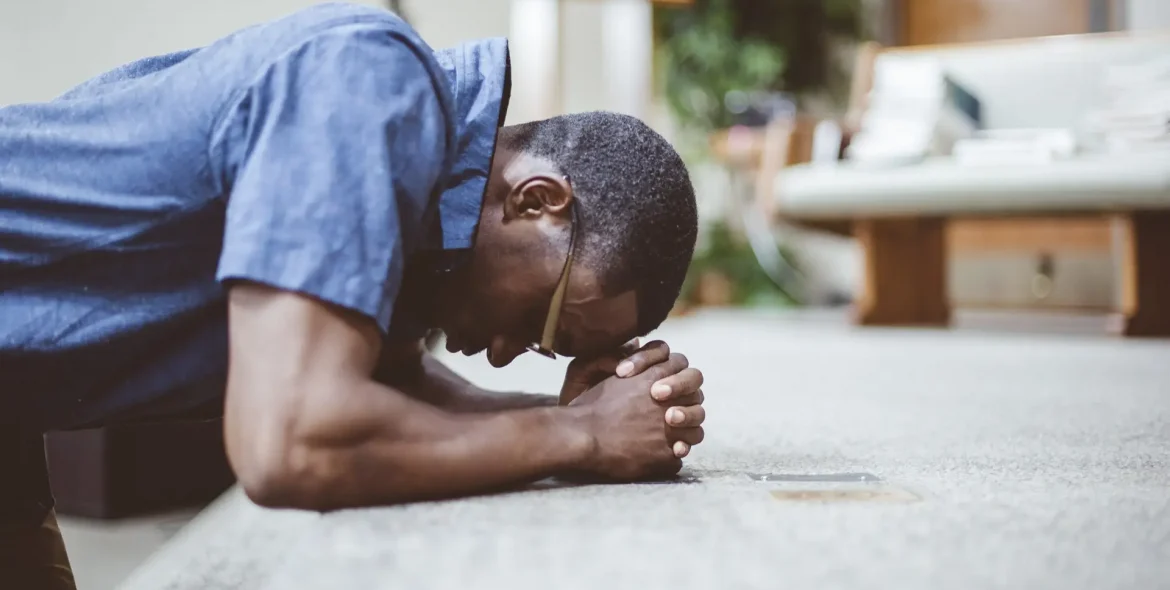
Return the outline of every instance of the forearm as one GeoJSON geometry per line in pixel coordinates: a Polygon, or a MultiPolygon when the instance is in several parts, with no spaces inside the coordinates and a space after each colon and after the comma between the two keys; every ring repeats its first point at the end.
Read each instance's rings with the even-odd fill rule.
{"type": "Polygon", "coordinates": [[[558,405],[558,397],[550,395],[515,392],[497,392],[481,390],[463,395],[457,402],[448,407],[449,411],[457,413],[481,413],[500,412],[516,410],[554,407],[558,405]]]}
{"type": "Polygon", "coordinates": [[[507,412],[456,415],[419,402],[372,381],[320,413],[296,433],[288,463],[291,468],[285,497],[268,502],[273,505],[324,510],[388,504],[473,494],[540,479],[579,468],[591,453],[591,438],[582,427],[578,411],[565,408],[542,408],[507,412]]]}
{"type": "Polygon", "coordinates": [[[396,373],[402,377],[385,381],[414,398],[455,413],[497,412],[509,410],[557,406],[558,397],[553,395],[489,391],[470,383],[429,353],[424,353],[420,356],[418,369],[410,372],[402,371],[396,373]]]}
{"type": "Polygon", "coordinates": [[[297,294],[246,283],[231,286],[229,313],[230,367],[225,394],[224,439],[230,464],[248,497],[264,506],[325,510],[376,505],[469,494],[541,478],[592,463],[596,444],[590,414],[574,408],[544,408],[502,413],[457,415],[412,398],[399,389],[379,383],[378,378],[397,375],[407,378],[421,369],[419,343],[387,347],[377,326],[369,319],[297,294]]]}

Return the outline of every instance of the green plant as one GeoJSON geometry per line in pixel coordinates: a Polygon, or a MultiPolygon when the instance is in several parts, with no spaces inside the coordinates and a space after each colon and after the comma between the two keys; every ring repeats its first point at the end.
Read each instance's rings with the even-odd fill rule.
{"type": "Polygon", "coordinates": [[[729,0],[712,0],[690,11],[668,10],[662,20],[666,29],[665,43],[661,46],[663,54],[666,96],[673,110],[684,122],[704,130],[729,126],[731,116],[724,107],[724,96],[733,91],[751,91],[767,88],[780,77],[785,65],[784,49],[758,40],[737,39],[729,0]]]}
{"type": "Polygon", "coordinates": [[[773,305],[794,305],[795,299],[774,283],[760,266],[749,246],[738,238],[724,221],[711,223],[706,231],[704,248],[696,252],[680,295],[681,301],[692,305],[703,304],[700,287],[703,278],[713,273],[718,275],[729,283],[731,290],[729,303],[742,306],[773,305]]]}
{"type": "Polygon", "coordinates": [[[805,93],[827,90],[839,93],[845,74],[834,67],[831,54],[833,38],[857,39],[861,36],[861,0],[696,0],[693,6],[682,8],[658,7],[655,14],[662,88],[669,104],[681,123],[700,132],[730,126],[734,117],[723,105],[730,92],[784,91],[799,96],[805,93]]]}
{"type": "MultiPolygon", "coordinates": [[[[862,0],[697,0],[686,8],[658,6],[655,10],[658,84],[679,125],[678,145],[688,161],[695,163],[708,159],[710,132],[744,121],[743,109],[726,108],[730,97],[746,98],[763,93],[783,92],[799,100],[813,94],[829,97],[840,105],[848,91],[849,75],[834,61],[834,43],[862,38],[862,0]]],[[[775,284],[759,264],[750,246],[722,221],[708,225],[703,238],[708,246],[696,254],[681,297],[683,304],[704,304],[713,299],[734,305],[791,304],[795,299],[775,284]]],[[[789,264],[796,265],[791,255],[782,254],[789,264]]],[[[751,116],[758,123],[761,116],[751,116]]]]}

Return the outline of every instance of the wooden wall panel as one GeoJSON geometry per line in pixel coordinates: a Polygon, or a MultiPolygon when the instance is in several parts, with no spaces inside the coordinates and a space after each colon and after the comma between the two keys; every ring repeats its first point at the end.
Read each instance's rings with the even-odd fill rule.
{"type": "Polygon", "coordinates": [[[1112,246],[1111,221],[1103,215],[1094,217],[975,219],[953,221],[948,229],[948,250],[957,253],[985,253],[1015,251],[1108,252],[1112,246]]]}
{"type": "Polygon", "coordinates": [[[901,36],[903,45],[924,45],[983,41],[1015,38],[1091,32],[1091,0],[902,0],[901,36]]]}

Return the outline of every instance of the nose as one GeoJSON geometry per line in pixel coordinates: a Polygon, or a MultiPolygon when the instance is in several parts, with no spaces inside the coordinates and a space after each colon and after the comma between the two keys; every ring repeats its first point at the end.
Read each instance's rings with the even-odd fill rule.
{"type": "Polygon", "coordinates": [[[526,351],[526,346],[518,343],[504,336],[497,336],[493,338],[488,351],[488,359],[490,364],[494,367],[501,368],[506,366],[526,351]]]}

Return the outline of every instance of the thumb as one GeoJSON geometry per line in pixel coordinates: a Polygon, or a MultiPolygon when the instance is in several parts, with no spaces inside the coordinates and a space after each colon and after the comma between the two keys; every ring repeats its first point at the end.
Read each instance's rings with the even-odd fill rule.
{"type": "Polygon", "coordinates": [[[559,395],[558,405],[563,406],[567,406],[578,397],[588,390],[588,385],[584,383],[569,382],[566,380],[559,395]]]}
{"type": "Polygon", "coordinates": [[[609,355],[590,359],[576,359],[567,367],[565,379],[566,383],[573,382],[584,383],[591,386],[615,374],[617,364],[622,360],[623,356],[609,355]]]}
{"type": "Polygon", "coordinates": [[[634,338],[611,353],[590,359],[578,358],[571,362],[567,368],[566,375],[560,395],[560,405],[566,405],[587,390],[608,378],[615,375],[617,365],[623,360],[637,352],[640,347],[640,338],[634,338]]]}
{"type": "Polygon", "coordinates": [[[619,354],[621,358],[624,358],[632,355],[640,349],[640,339],[636,337],[619,348],[619,354]]]}

